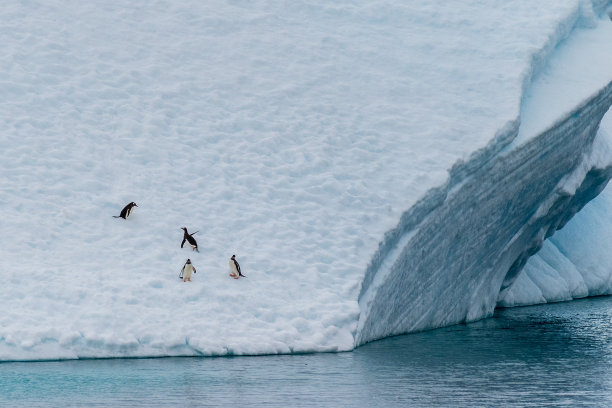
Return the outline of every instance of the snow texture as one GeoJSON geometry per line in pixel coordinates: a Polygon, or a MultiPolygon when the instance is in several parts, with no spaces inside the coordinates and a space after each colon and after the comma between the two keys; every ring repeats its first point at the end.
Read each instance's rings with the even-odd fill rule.
{"type": "MultiPolygon", "coordinates": [[[[586,196],[549,218],[553,194],[582,186],[591,176],[591,147],[599,121],[612,101],[611,25],[604,1],[483,2],[313,1],[52,1],[6,1],[0,11],[1,68],[0,207],[2,213],[0,246],[0,360],[187,355],[233,355],[350,350],[361,343],[388,335],[483,317],[491,312],[501,288],[509,287],[546,233],[532,233],[571,216],[586,202],[586,196]],[[199,253],[180,247],[183,226],[198,233],[199,253]],[[247,278],[231,280],[227,261],[235,253],[247,278]],[[188,257],[198,270],[189,284],[176,277],[188,257]],[[512,207],[507,195],[533,193],[527,205],[512,207]],[[139,205],[127,220],[112,218],[131,200],[139,205]],[[441,236],[424,227],[433,219],[451,226],[441,236]],[[419,268],[405,269],[409,247],[419,268]],[[469,197],[487,186],[485,180],[494,180],[498,188],[469,197]],[[528,219],[537,208],[546,222],[528,219]],[[474,235],[489,249],[475,250],[474,235]],[[418,293],[393,291],[407,284],[418,293]],[[496,229],[507,222],[513,225],[498,236],[496,229]],[[445,262],[426,264],[434,254],[445,262]],[[401,317],[396,310],[417,305],[401,317]]],[[[606,183],[606,163],[593,190],[606,183]]]]}

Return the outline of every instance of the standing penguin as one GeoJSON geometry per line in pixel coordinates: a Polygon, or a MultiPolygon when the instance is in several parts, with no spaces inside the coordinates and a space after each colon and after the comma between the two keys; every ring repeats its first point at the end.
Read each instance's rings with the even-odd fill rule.
{"type": "Polygon", "coordinates": [[[192,272],[196,274],[196,270],[191,263],[190,259],[187,259],[187,260],[181,271],[181,275],[178,277],[181,278],[182,276],[183,282],[187,281],[191,282],[191,278],[192,272]]]}
{"type": "Polygon", "coordinates": [[[199,252],[197,243],[195,239],[193,237],[198,231],[195,232],[191,234],[189,234],[185,226],[180,229],[184,230],[184,235],[183,240],[181,244],[181,248],[183,248],[185,242],[188,242],[189,244],[192,248],[192,250],[199,252]]]}
{"type": "Polygon", "coordinates": [[[125,206],[121,211],[119,216],[112,216],[115,218],[120,218],[127,219],[131,214],[133,210],[133,207],[138,207],[136,203],[135,202],[131,202],[125,206]]]}
{"type": "Polygon", "coordinates": [[[235,258],[235,254],[234,256],[233,254],[229,262],[230,269],[231,271],[230,276],[234,278],[234,279],[238,279],[240,277],[247,277],[241,274],[241,269],[239,264],[235,258]]]}

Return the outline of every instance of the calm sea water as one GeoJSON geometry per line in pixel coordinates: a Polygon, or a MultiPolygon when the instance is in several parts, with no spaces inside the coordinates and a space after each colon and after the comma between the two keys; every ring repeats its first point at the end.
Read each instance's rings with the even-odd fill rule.
{"type": "Polygon", "coordinates": [[[443,406],[612,406],[612,297],[603,297],[549,305],[501,310],[492,318],[475,323],[387,339],[364,346],[350,353],[252,357],[89,360],[81,361],[14,363],[0,363],[0,407],[192,407],[209,406],[282,407],[297,406],[368,407],[443,406]]]}

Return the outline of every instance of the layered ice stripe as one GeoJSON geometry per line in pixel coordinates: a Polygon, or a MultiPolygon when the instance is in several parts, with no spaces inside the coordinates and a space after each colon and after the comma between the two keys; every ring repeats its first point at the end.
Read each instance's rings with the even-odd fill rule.
{"type": "Polygon", "coordinates": [[[396,334],[428,329],[478,319],[492,314],[497,302],[499,292],[513,283],[529,257],[538,251],[542,243],[603,189],[612,175],[612,156],[606,140],[607,157],[604,163],[592,160],[593,143],[600,120],[612,102],[612,84],[591,101],[551,129],[507,155],[485,164],[445,197],[441,205],[426,216],[418,226],[401,237],[398,247],[389,252],[376,271],[369,287],[364,287],[360,301],[362,309],[357,339],[358,344],[396,334]]]}
{"type": "MultiPolygon", "coordinates": [[[[590,202],[559,231],[555,235],[544,242],[541,250],[528,260],[523,271],[512,285],[500,293],[498,305],[505,307],[518,306],[569,300],[590,296],[612,294],[612,253],[610,246],[612,239],[612,219],[609,212],[612,207],[612,189],[606,188],[602,193],[590,202]]],[[[612,114],[608,113],[602,122],[599,132],[602,139],[612,140],[612,114]]],[[[602,153],[606,150],[606,146],[599,146],[602,153]]]]}
{"type": "MultiPolygon", "coordinates": [[[[602,20],[600,28],[578,33],[558,48],[549,66],[536,78],[524,100],[520,118],[521,124],[501,131],[496,140],[512,140],[507,146],[495,148],[466,164],[467,171],[451,179],[445,188],[434,190],[416,207],[405,213],[399,226],[388,234],[368,270],[360,297],[361,314],[356,339],[357,344],[392,335],[474,320],[491,315],[497,303],[520,274],[528,258],[539,250],[544,240],[552,235],[604,188],[612,174],[609,132],[604,128],[596,139],[600,121],[612,103],[612,58],[592,53],[585,44],[607,50],[612,33],[609,21],[602,20]],[[591,75],[591,66],[597,66],[597,74],[591,75]],[[583,99],[590,92],[593,96],[583,99]]],[[[523,289],[535,292],[523,279],[515,289],[514,298],[520,298],[523,289]]],[[[597,293],[605,291],[606,285],[599,282],[597,293]]],[[[529,269],[537,269],[538,265],[534,260],[529,269]]],[[[610,272],[601,279],[608,282],[610,272]]],[[[544,282],[546,271],[539,275],[544,282]]]]}

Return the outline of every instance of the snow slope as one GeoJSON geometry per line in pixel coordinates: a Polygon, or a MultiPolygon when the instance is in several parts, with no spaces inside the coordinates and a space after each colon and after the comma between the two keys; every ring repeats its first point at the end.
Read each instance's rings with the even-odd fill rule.
{"type": "MultiPolygon", "coordinates": [[[[510,156],[538,134],[517,140],[520,108],[535,75],[543,72],[565,38],[588,32],[596,38],[578,38],[578,44],[596,44],[584,55],[599,58],[586,94],[572,91],[571,110],[598,94],[579,152],[587,149],[610,95],[598,92],[612,79],[602,47],[608,45],[610,20],[599,17],[608,1],[529,2],[427,1],[326,2],[160,1],[58,1],[7,2],[0,11],[3,50],[0,153],[0,280],[0,360],[135,356],[254,354],[346,350],[383,333],[376,330],[363,337],[359,321],[365,319],[362,291],[373,281],[371,269],[406,210],[422,207],[441,187],[456,187],[473,172],[473,166],[505,152],[510,156]],[[183,226],[196,231],[201,253],[179,248],[183,226]],[[188,256],[198,271],[192,284],[183,284],[176,276],[188,256]],[[247,279],[229,280],[227,260],[235,252],[247,279]],[[140,205],[128,221],[111,218],[130,200],[140,205]]],[[[544,127],[567,114],[559,107],[544,127]]],[[[473,319],[490,313],[487,307],[470,315],[473,319]]],[[[429,321],[429,327],[452,321],[429,321]]],[[[555,173],[572,173],[572,165],[555,173]]],[[[407,331],[402,325],[386,333],[407,331]]]]}

